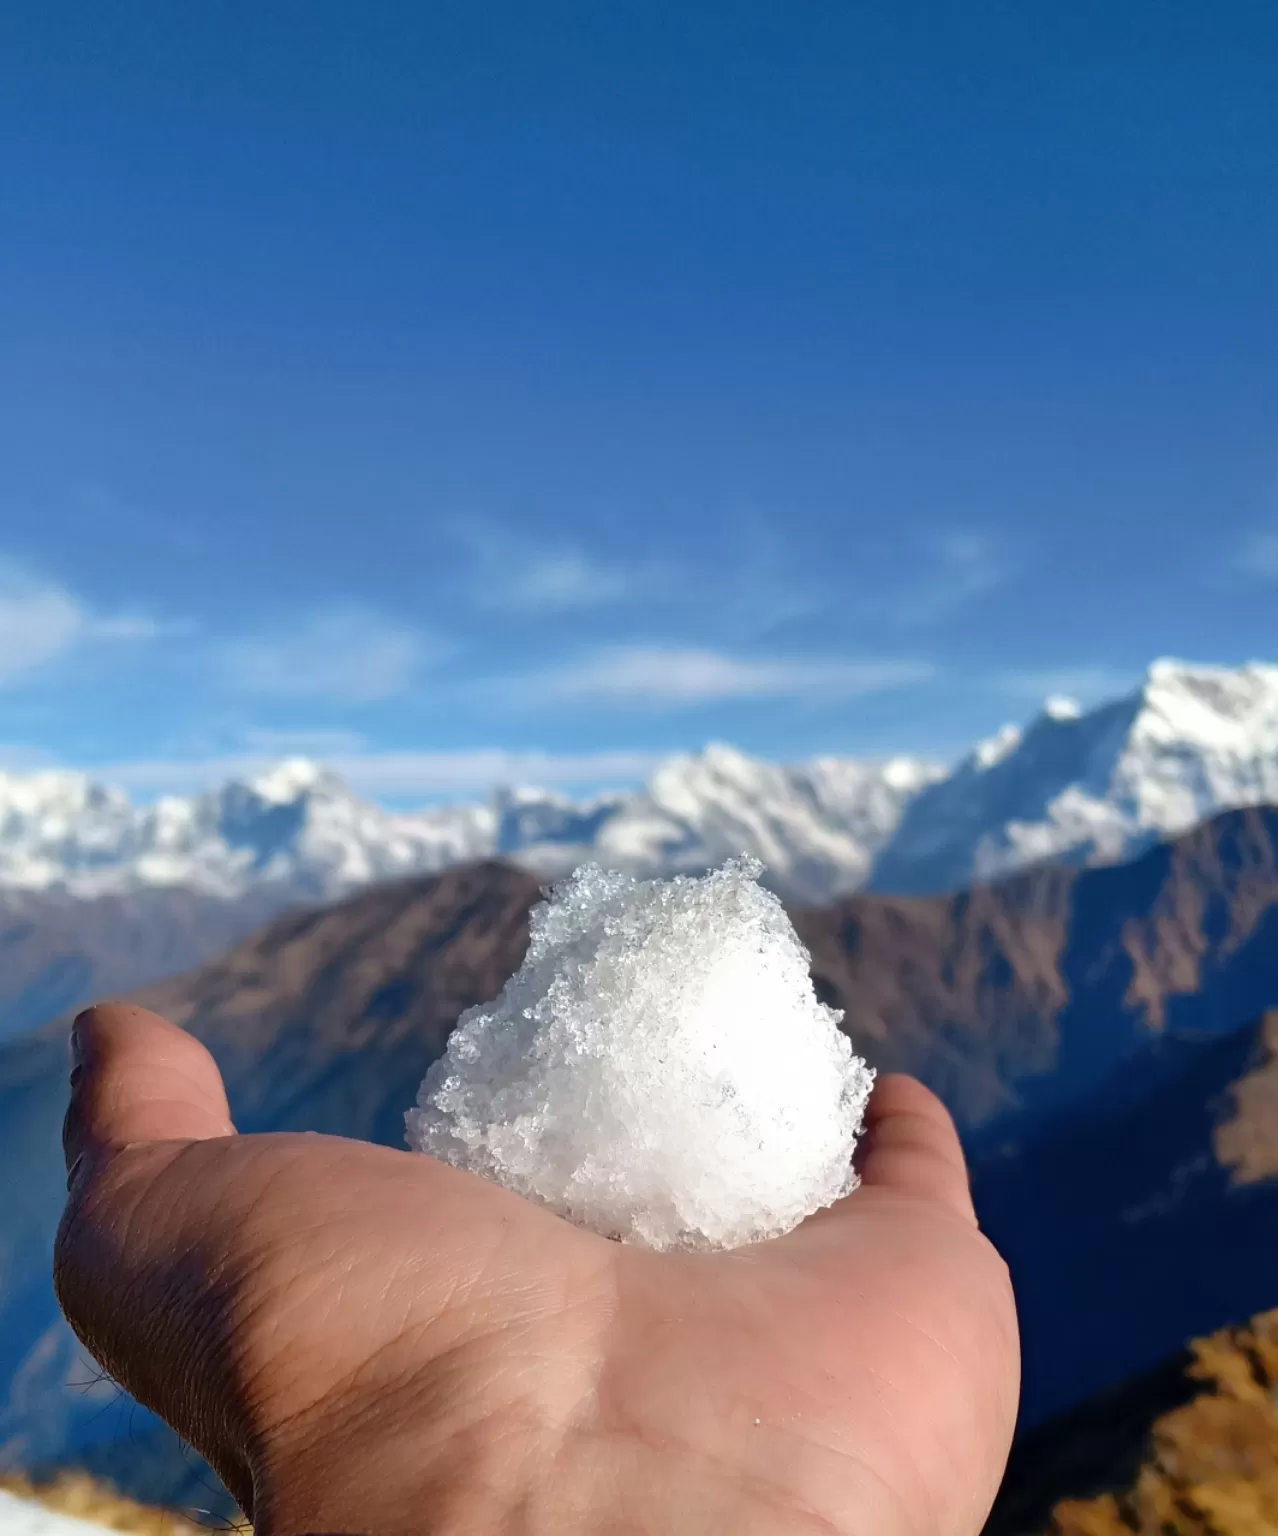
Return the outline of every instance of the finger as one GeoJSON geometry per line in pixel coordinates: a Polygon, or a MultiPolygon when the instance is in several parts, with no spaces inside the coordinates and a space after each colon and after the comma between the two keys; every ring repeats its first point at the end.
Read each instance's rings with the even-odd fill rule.
{"type": "Polygon", "coordinates": [[[859,1161],[862,1187],[883,1188],[924,1198],[975,1221],[965,1156],[951,1116],[937,1096],[914,1078],[891,1074],[879,1080],[869,1102],[859,1161]]]}
{"type": "Polygon", "coordinates": [[[141,1142],[203,1140],[235,1134],[222,1077],[210,1053],[197,1039],[161,1017],[130,1004],[102,1004],[81,1014],[73,1025],[71,1091],[63,1135],[69,1178],[88,1154],[102,1153],[141,1142]]]}

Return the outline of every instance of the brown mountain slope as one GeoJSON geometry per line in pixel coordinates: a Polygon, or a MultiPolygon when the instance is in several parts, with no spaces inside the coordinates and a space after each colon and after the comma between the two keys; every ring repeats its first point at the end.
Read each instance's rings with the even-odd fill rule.
{"type": "Polygon", "coordinates": [[[512,867],[492,862],[458,868],[439,876],[378,886],[334,907],[288,914],[200,970],[136,994],[137,1000],[180,1023],[211,1046],[225,1070],[241,1125],[324,1129],[402,1144],[405,1097],[441,1049],[461,1011],[496,994],[521,961],[527,942],[527,913],[540,894],[536,879],[512,867]],[[358,1060],[358,1073],[345,1069],[358,1060]]]}
{"type": "MultiPolygon", "coordinates": [[[[1068,1068],[1104,1075],[1139,1041],[1176,1023],[1215,1029],[1241,1024],[1278,1000],[1278,810],[1230,812],[1129,865],[1081,872],[1048,866],[950,898],[859,897],[795,916],[821,995],[845,1010],[845,1029],[876,1065],[921,1073],[971,1129],[1016,1108],[1068,1068]]],[[[146,999],[226,1049],[256,1055],[304,1025],[314,1048],[396,1048],[410,1039],[436,1052],[461,1007],[494,993],[518,962],[527,935],[523,917],[539,891],[534,878],[499,863],[484,863],[434,877],[373,888],[329,910],[283,916],[235,951],[189,975],[147,991],[146,999]]]]}
{"type": "Polygon", "coordinates": [[[1270,1012],[1263,1021],[1263,1039],[1266,1055],[1253,1071],[1233,1086],[1233,1101],[1230,1114],[1216,1129],[1214,1148],[1217,1162],[1231,1170],[1235,1184],[1244,1185],[1278,1178],[1278,1012],[1270,1012]]]}
{"type": "Polygon", "coordinates": [[[1141,1040],[1174,1026],[1216,1030],[1242,1023],[1278,1003],[1278,810],[1264,808],[1227,813],[1130,864],[1081,872],[1045,866],[989,887],[942,898],[854,897],[796,918],[812,956],[814,979],[826,1000],[845,1009],[845,1028],[877,1065],[924,1075],[969,1128],[1032,1101],[1040,1088],[1051,1103],[1053,1077],[1077,1092],[1082,1078],[1101,1079],[1141,1040]]]}

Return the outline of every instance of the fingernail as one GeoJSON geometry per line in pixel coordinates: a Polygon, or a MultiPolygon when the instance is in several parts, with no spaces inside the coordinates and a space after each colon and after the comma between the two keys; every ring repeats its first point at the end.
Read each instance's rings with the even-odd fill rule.
{"type": "Polygon", "coordinates": [[[88,1023],[92,1010],[88,1009],[78,1014],[72,1023],[69,1039],[70,1054],[73,1063],[79,1065],[87,1065],[92,1053],[92,1038],[91,1029],[88,1023]]]}

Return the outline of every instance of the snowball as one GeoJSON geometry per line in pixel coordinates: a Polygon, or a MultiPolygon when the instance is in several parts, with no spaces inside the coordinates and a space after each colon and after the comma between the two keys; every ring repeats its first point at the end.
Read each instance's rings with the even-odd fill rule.
{"type": "Polygon", "coordinates": [[[809,975],[809,958],[777,898],[757,884],[761,864],[741,858],[702,878],[642,880],[586,864],[532,912],[527,959],[496,1001],[465,1012],[407,1116],[409,1145],[508,1187],[599,1233],[656,1249],[728,1248],[781,1234],[856,1186],[852,1155],[873,1076],[837,1026],[842,1015],[817,1001],[809,975]]]}

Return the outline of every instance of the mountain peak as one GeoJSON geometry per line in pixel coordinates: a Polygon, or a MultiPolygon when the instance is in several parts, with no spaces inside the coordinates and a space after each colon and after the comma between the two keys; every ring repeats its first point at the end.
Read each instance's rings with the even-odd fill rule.
{"type": "Polygon", "coordinates": [[[1253,662],[1237,669],[1192,665],[1164,657],[1151,665],[1142,684],[1130,694],[1086,711],[1047,706],[1024,733],[1008,727],[978,749],[945,780],[920,794],[908,807],[898,831],[877,862],[872,878],[875,889],[908,892],[954,889],[1048,859],[1081,864],[1111,861],[1136,854],[1158,837],[1174,835],[1224,809],[1278,801],[1278,667],[1253,662]]]}
{"type": "Polygon", "coordinates": [[[248,787],[263,800],[279,804],[291,803],[322,786],[344,787],[336,777],[314,760],[299,756],[283,760],[249,781],[248,787]]]}
{"type": "Polygon", "coordinates": [[[1006,723],[993,736],[979,743],[972,751],[969,760],[978,769],[991,769],[1008,757],[1020,745],[1022,738],[1021,728],[1011,723],[1006,723]]]}

